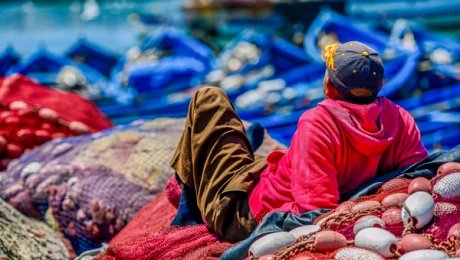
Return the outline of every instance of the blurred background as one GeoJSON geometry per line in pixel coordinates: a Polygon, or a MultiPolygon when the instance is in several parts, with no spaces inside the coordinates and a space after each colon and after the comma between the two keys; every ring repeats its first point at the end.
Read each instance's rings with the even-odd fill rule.
{"type": "Polygon", "coordinates": [[[0,75],[9,76],[18,73],[28,76],[48,87],[74,92],[94,101],[103,112],[117,124],[125,124],[140,118],[175,117],[185,116],[189,99],[196,87],[206,84],[222,87],[229,95],[243,119],[260,122],[281,143],[288,144],[295,129],[295,123],[302,112],[312,107],[322,99],[321,83],[325,67],[320,56],[322,47],[329,43],[356,40],[363,42],[378,50],[385,62],[385,85],[381,94],[387,96],[411,112],[422,131],[424,143],[430,151],[454,147],[460,140],[460,87],[459,83],[460,75],[460,0],[443,1],[429,0],[398,1],[360,0],[337,1],[253,0],[147,0],[136,1],[114,0],[57,0],[51,1],[0,1],[0,75]]]}
{"type": "MultiPolygon", "coordinates": [[[[179,255],[188,251],[220,255],[228,243],[212,243],[207,233],[197,240],[196,229],[186,229],[167,237],[161,230],[169,224],[175,213],[172,204],[179,203],[180,192],[161,193],[167,187],[179,190],[169,179],[174,175],[170,160],[182,133],[190,99],[200,86],[209,85],[220,87],[227,93],[239,115],[249,123],[259,122],[273,139],[266,134],[257,152],[262,155],[290,144],[299,116],[325,98],[322,85],[325,68],[321,55],[326,44],[355,40],[363,42],[378,51],[385,65],[384,85],[379,95],[387,97],[411,113],[421,131],[423,143],[430,152],[450,149],[460,144],[460,0],[309,0],[94,0],[0,1],[0,215],[8,221],[0,221],[0,260],[4,251],[7,259],[67,259],[98,247],[111,240],[111,252],[134,253],[139,257],[156,256],[154,248],[179,255]],[[29,217],[44,220],[52,229],[33,225],[4,203],[2,199],[29,217]],[[114,237],[147,202],[147,211],[142,210],[136,224],[114,237]],[[48,239],[55,229],[68,240],[67,247],[48,239]],[[179,247],[177,238],[204,244],[183,243],[179,247]],[[168,239],[174,243],[175,250],[170,250],[168,239]]],[[[448,206],[445,217],[438,220],[450,227],[456,219],[448,206]]],[[[444,250],[457,240],[434,240],[444,250]]],[[[434,223],[428,230],[440,231],[434,223]]],[[[186,255],[186,259],[203,259],[186,255]]]]}

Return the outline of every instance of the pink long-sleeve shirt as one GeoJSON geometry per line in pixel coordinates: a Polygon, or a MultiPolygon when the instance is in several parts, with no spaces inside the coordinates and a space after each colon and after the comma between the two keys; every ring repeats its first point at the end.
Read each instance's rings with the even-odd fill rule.
{"type": "Polygon", "coordinates": [[[257,184],[249,195],[249,203],[250,209],[256,221],[260,221],[267,213],[274,211],[288,211],[297,214],[321,208],[331,208],[337,206],[341,194],[352,190],[381,174],[410,165],[425,158],[428,154],[421,142],[420,133],[411,115],[406,111],[384,97],[379,97],[373,103],[365,105],[354,104],[343,101],[328,99],[324,100],[316,107],[305,112],[300,119],[289,149],[282,151],[275,151],[267,157],[268,167],[263,171],[257,184]]]}

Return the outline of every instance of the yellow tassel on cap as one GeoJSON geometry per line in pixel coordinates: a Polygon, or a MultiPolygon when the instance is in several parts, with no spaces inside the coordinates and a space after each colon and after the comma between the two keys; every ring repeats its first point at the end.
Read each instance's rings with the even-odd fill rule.
{"type": "Polygon", "coordinates": [[[336,69],[334,63],[334,56],[340,44],[334,43],[336,44],[330,44],[324,47],[324,56],[326,63],[326,64],[331,70],[335,71],[336,69]]]}
{"type": "Polygon", "coordinates": [[[369,53],[365,51],[361,53],[363,54],[362,55],[367,57],[368,55],[369,57],[369,53]]]}

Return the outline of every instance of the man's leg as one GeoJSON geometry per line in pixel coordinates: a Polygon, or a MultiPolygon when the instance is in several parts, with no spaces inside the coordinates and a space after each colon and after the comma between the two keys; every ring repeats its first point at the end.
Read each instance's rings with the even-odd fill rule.
{"type": "Polygon", "coordinates": [[[265,160],[254,160],[254,155],[243,125],[233,108],[228,98],[220,88],[207,87],[199,90],[190,103],[185,128],[177,149],[172,159],[171,165],[176,171],[180,180],[188,187],[195,191],[197,204],[203,218],[214,230],[228,240],[235,241],[245,238],[254,229],[256,224],[249,210],[247,196],[258,176],[265,166],[265,160]]]}

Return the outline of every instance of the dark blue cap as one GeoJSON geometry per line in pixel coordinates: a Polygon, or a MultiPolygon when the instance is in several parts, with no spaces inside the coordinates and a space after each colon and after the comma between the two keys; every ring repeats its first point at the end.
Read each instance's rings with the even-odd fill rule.
{"type": "Polygon", "coordinates": [[[353,103],[366,104],[373,102],[377,96],[382,86],[384,71],[383,63],[375,50],[357,41],[351,41],[339,45],[332,57],[332,62],[333,66],[327,66],[327,70],[332,84],[345,100],[353,103]]]}

